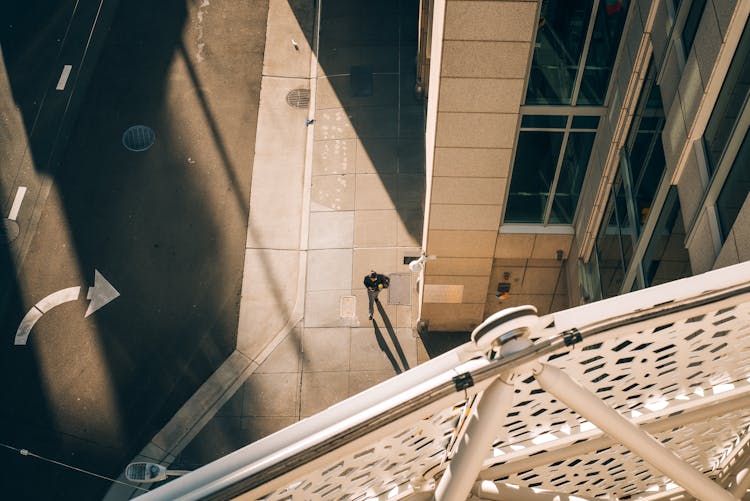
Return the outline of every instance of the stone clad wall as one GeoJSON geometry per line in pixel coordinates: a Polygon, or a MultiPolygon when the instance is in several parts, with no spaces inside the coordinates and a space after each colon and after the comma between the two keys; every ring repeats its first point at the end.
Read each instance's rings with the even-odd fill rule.
{"type": "Polygon", "coordinates": [[[432,152],[428,151],[427,222],[425,243],[427,254],[438,256],[437,260],[426,262],[420,319],[429,323],[430,330],[469,330],[483,319],[502,211],[505,199],[512,155],[518,132],[519,110],[524,97],[525,81],[529,68],[539,1],[473,1],[443,0],[444,12],[435,0],[435,13],[445,12],[444,19],[433,20],[432,63],[440,62],[439,82],[431,81],[428,108],[428,135],[432,125],[435,134],[432,152]]]}

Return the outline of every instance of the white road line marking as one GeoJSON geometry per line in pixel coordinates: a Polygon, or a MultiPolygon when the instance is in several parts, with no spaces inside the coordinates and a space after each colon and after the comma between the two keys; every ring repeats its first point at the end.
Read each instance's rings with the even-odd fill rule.
{"type": "Polygon", "coordinates": [[[56,87],[56,90],[64,90],[73,65],[64,65],[62,72],[56,87]]]}
{"type": "Polygon", "coordinates": [[[9,214],[8,219],[12,220],[16,220],[24,197],[27,190],[27,188],[21,185],[18,189],[13,203],[9,214]]]}

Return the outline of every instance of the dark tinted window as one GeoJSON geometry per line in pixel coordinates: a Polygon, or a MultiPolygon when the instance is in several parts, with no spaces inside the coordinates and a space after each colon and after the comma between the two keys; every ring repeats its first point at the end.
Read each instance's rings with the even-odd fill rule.
{"type": "Polygon", "coordinates": [[[520,131],[505,218],[505,222],[518,223],[542,223],[546,205],[554,176],[563,136],[563,132],[552,132],[520,131]]]}
{"type": "Polygon", "coordinates": [[[577,129],[597,129],[599,123],[600,117],[596,116],[574,116],[572,122],[572,128],[577,129]]]}
{"type": "Polygon", "coordinates": [[[704,133],[704,141],[708,159],[708,168],[711,173],[717,168],[739,116],[741,110],[750,90],[750,31],[747,24],[721,89],[719,96],[704,133]]]}
{"type": "Polygon", "coordinates": [[[706,4],[706,0],[693,0],[682,32],[682,40],[686,55],[689,53],[694,42],[697,32],[706,4]]]}
{"type": "Polygon", "coordinates": [[[645,287],[657,285],[692,275],[691,271],[689,255],[684,245],[685,233],[676,186],[672,185],[662,210],[642,261],[645,287]]]}
{"type": "Polygon", "coordinates": [[[548,222],[554,224],[568,224],[572,223],[589,159],[595,136],[594,132],[574,132],[569,134],[567,146],[565,150],[563,161],[548,222]]]}
{"type": "Polygon", "coordinates": [[[745,135],[743,142],[737,155],[732,165],[731,169],[723,187],[716,201],[716,206],[719,218],[723,239],[726,239],[750,191],[750,130],[745,135]]]}
{"type": "Polygon", "coordinates": [[[526,104],[570,104],[577,72],[584,46],[591,14],[592,0],[571,0],[563,2],[554,0],[543,0],[539,19],[535,46],[526,99],[526,104]]]}
{"type": "Polygon", "coordinates": [[[521,128],[566,128],[567,116],[553,115],[524,115],[522,118],[521,128]]]}
{"type": "Polygon", "coordinates": [[[620,41],[628,9],[629,2],[625,0],[602,0],[597,11],[594,28],[586,61],[579,94],[577,104],[594,105],[603,105],[620,41]]]}

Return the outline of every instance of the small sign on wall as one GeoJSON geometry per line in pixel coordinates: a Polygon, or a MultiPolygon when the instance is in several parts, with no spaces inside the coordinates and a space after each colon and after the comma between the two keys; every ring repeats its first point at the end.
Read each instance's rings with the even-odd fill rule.
{"type": "Polygon", "coordinates": [[[454,304],[462,302],[464,288],[464,284],[454,285],[427,284],[424,286],[423,297],[424,303],[450,303],[454,304]]]}

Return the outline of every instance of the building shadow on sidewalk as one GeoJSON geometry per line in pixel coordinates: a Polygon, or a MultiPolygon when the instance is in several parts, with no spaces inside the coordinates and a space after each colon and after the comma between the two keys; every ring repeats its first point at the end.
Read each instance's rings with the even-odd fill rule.
{"type": "Polygon", "coordinates": [[[374,319],[372,321],[378,345],[388,358],[396,373],[400,373],[410,369],[409,363],[388,316],[380,301],[375,303],[383,321],[384,326],[394,347],[401,365],[400,366],[395,356],[382,333],[378,324],[374,319]]]}

